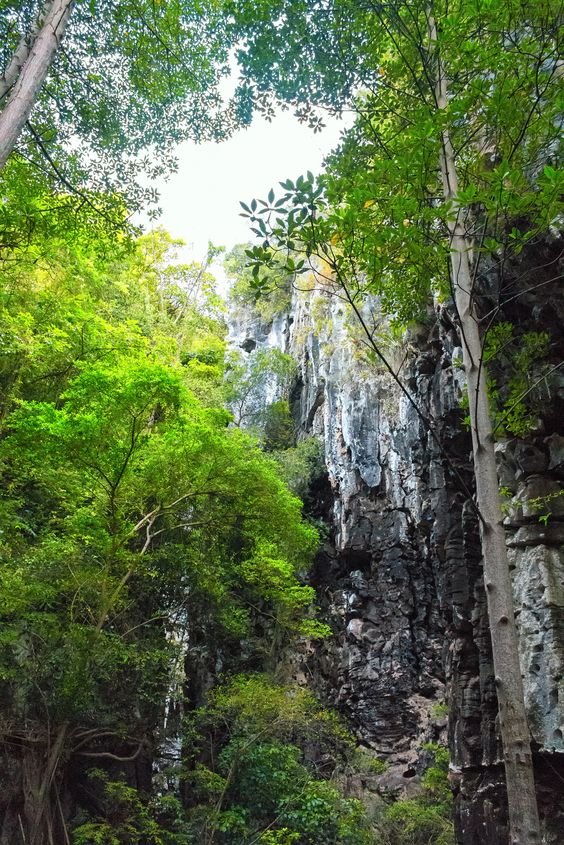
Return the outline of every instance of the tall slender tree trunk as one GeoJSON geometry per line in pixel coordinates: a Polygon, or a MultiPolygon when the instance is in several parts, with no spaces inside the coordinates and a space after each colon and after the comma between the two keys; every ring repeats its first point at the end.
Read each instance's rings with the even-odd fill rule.
{"type": "Polygon", "coordinates": [[[0,115],[0,170],[3,168],[18,139],[20,133],[29,117],[40,90],[44,83],[65,31],[75,0],[53,0],[46,7],[37,26],[35,36],[32,32],[29,39],[23,38],[7,68],[0,86],[0,91],[10,92],[5,106],[0,115]]]}
{"type": "Polygon", "coordinates": [[[29,56],[34,43],[53,4],[53,0],[49,0],[40,10],[29,31],[22,36],[15,51],[12,55],[9,62],[0,79],[0,101],[4,99],[17,80],[23,67],[29,56]]]}
{"type": "MultiPolygon", "coordinates": [[[[524,701],[524,694],[519,657],[518,638],[514,615],[512,586],[502,519],[497,471],[482,344],[473,293],[473,276],[471,268],[471,244],[466,234],[466,218],[463,207],[457,207],[458,177],[454,152],[449,133],[445,128],[442,137],[441,167],[444,199],[453,203],[453,216],[449,224],[452,277],[462,339],[463,357],[469,401],[477,502],[481,517],[480,526],[484,578],[491,636],[509,810],[510,842],[514,845],[537,845],[541,840],[530,739],[524,701]]],[[[438,110],[445,110],[448,105],[447,83],[439,52],[436,22],[430,17],[430,40],[435,53],[436,97],[438,110]]]]}

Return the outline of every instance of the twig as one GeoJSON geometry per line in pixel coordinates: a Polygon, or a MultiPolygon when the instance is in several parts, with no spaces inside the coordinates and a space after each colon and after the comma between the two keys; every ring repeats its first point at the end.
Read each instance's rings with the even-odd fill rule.
{"type": "Polygon", "coordinates": [[[492,435],[496,432],[515,408],[527,395],[533,391],[536,386],[545,380],[557,370],[564,365],[564,360],[552,367],[547,373],[545,373],[541,376],[526,390],[517,397],[517,398],[509,408],[503,415],[493,430],[492,435]]]}

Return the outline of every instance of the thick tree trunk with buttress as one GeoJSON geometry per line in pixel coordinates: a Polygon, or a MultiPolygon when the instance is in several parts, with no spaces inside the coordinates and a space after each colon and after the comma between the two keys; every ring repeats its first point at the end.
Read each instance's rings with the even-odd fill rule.
{"type": "Polygon", "coordinates": [[[47,76],[63,35],[74,4],[74,0],[55,0],[46,7],[36,33],[31,35],[29,39],[22,39],[2,79],[4,94],[9,90],[9,95],[5,106],[0,114],[0,169],[3,168],[29,116],[47,76]]]}
{"type": "MultiPolygon", "coordinates": [[[[473,279],[470,255],[471,245],[466,235],[464,210],[456,205],[458,182],[455,157],[449,134],[445,129],[442,139],[441,165],[444,199],[453,203],[453,217],[450,223],[452,279],[462,338],[463,357],[469,402],[477,501],[479,510],[484,576],[490,627],[508,800],[511,845],[536,845],[541,842],[529,729],[527,722],[519,657],[518,638],[514,615],[512,587],[502,515],[482,344],[473,295],[473,279]]],[[[443,111],[448,105],[447,83],[438,50],[436,25],[431,18],[430,35],[432,45],[437,52],[435,62],[437,107],[443,111]]]]}

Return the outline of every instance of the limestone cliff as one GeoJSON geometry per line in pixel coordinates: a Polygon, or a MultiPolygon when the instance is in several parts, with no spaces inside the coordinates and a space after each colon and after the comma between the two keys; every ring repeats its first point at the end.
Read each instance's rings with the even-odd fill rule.
{"type": "MultiPolygon", "coordinates": [[[[318,557],[313,577],[320,603],[337,635],[308,657],[305,672],[323,696],[348,716],[359,739],[391,764],[375,786],[380,792],[407,793],[419,776],[421,743],[448,735],[452,764],[451,780],[457,799],[457,836],[463,845],[507,843],[501,751],[496,724],[497,707],[483,586],[477,522],[472,504],[471,445],[462,421],[461,400],[464,381],[456,322],[448,304],[431,309],[426,320],[401,341],[384,340],[388,357],[422,413],[433,421],[434,437],[389,373],[365,356],[362,339],[337,296],[312,291],[294,294],[291,310],[266,325],[250,313],[233,316],[231,342],[247,350],[273,345],[294,356],[300,372],[289,398],[300,436],[313,433],[323,441],[327,474],[314,491],[313,510],[329,524],[329,537],[318,557]]],[[[564,439],[561,420],[564,403],[564,382],[556,369],[546,386],[545,412],[525,439],[510,438],[499,443],[499,474],[507,497],[507,537],[511,554],[528,712],[537,755],[540,796],[548,842],[564,842],[564,694],[562,671],[564,648],[564,497],[558,495],[564,476],[564,439]],[[539,521],[538,502],[550,502],[549,513],[539,521]]],[[[525,331],[549,322],[551,362],[562,360],[564,302],[550,299],[558,256],[557,246],[546,244],[540,257],[505,269],[504,290],[510,292],[502,315],[525,331]]],[[[366,304],[366,319],[374,321],[378,303],[366,304]]]]}

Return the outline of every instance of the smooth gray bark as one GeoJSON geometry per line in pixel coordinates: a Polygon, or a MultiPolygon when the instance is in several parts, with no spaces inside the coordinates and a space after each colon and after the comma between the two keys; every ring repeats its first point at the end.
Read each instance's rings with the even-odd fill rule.
{"type": "Polygon", "coordinates": [[[65,31],[75,0],[54,0],[45,9],[41,19],[38,23],[35,35],[31,34],[29,39],[22,39],[5,72],[0,88],[0,93],[10,91],[5,107],[0,114],[0,171],[4,166],[30,114],[44,83],[65,31]]]}
{"type": "MultiPolygon", "coordinates": [[[[463,207],[457,206],[458,178],[455,156],[449,134],[445,129],[442,138],[441,167],[444,199],[453,203],[453,212],[449,223],[452,279],[462,338],[463,357],[469,402],[477,503],[479,509],[484,578],[490,627],[508,800],[511,845],[537,845],[541,840],[529,730],[527,721],[519,656],[518,635],[514,615],[512,587],[501,508],[494,444],[482,343],[473,294],[473,276],[471,266],[471,243],[466,234],[466,218],[463,207]]],[[[436,52],[436,99],[439,111],[448,107],[447,83],[438,51],[436,24],[431,17],[430,38],[436,52]]]]}
{"type": "Polygon", "coordinates": [[[32,26],[29,32],[23,35],[6,68],[3,74],[0,78],[0,100],[4,99],[17,80],[23,67],[29,56],[37,35],[41,29],[45,20],[53,4],[53,0],[49,0],[41,9],[32,26]]]}

